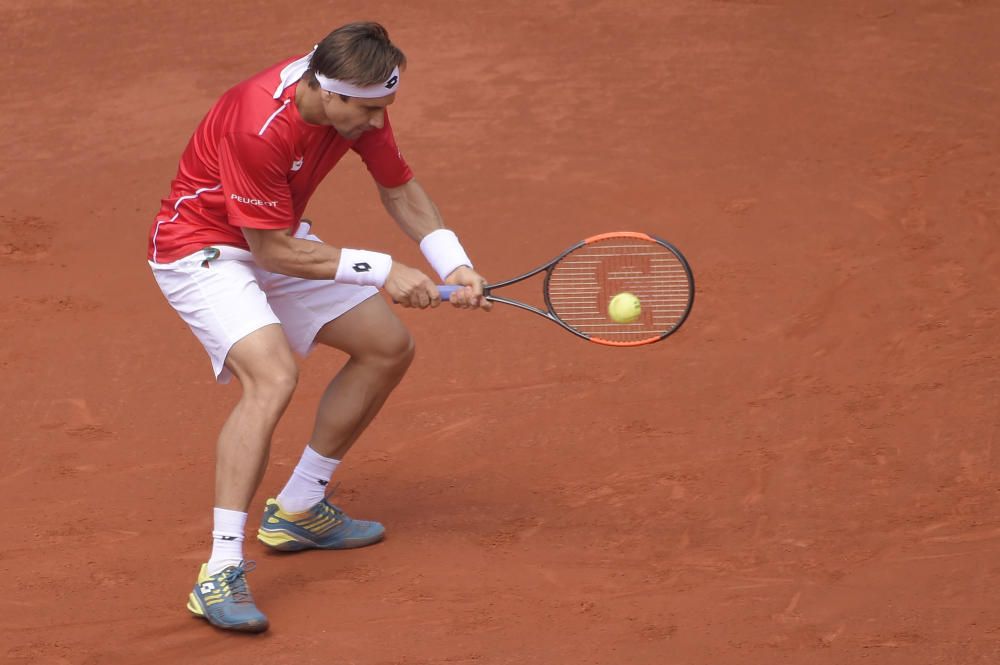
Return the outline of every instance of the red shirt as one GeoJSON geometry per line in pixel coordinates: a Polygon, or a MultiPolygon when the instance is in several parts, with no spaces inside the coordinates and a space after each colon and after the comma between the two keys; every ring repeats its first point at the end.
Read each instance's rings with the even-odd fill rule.
{"type": "Polygon", "coordinates": [[[315,188],[350,148],[360,155],[374,179],[383,187],[399,187],[414,176],[398,150],[386,112],[383,128],[364,132],[355,142],[341,137],[333,127],[309,124],[303,120],[294,101],[297,82],[290,85],[274,98],[286,60],[248,79],[226,92],[202,120],[181,156],[178,172],[149,233],[148,259],[158,263],[170,263],[207,246],[220,244],[249,249],[240,227],[263,229],[295,229],[315,188]]]}

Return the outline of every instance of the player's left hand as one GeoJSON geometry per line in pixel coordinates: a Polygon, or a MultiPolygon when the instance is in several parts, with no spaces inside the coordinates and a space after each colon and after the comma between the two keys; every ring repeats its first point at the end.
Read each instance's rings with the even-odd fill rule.
{"type": "Polygon", "coordinates": [[[465,266],[461,266],[456,269],[446,278],[445,283],[451,285],[458,285],[466,287],[457,290],[452,294],[449,301],[453,306],[465,309],[474,309],[478,308],[488,311],[492,309],[492,303],[483,296],[483,287],[488,283],[485,279],[471,268],[465,266]]]}

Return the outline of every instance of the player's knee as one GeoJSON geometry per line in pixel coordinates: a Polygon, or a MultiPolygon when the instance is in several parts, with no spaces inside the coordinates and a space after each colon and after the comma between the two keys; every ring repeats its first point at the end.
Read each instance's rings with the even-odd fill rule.
{"type": "Polygon", "coordinates": [[[380,366],[390,373],[404,373],[413,360],[415,352],[415,343],[413,337],[406,328],[401,327],[381,337],[362,361],[380,366]]]}
{"type": "Polygon", "coordinates": [[[415,342],[408,330],[403,329],[393,337],[387,349],[387,360],[392,367],[400,371],[405,371],[412,362],[415,354],[415,342]]]}
{"type": "Polygon", "coordinates": [[[298,378],[298,367],[293,364],[276,370],[269,375],[266,381],[268,390],[278,397],[285,398],[290,398],[297,386],[298,378]]]}
{"type": "Polygon", "coordinates": [[[404,370],[409,367],[413,360],[415,355],[415,342],[412,336],[407,330],[405,337],[405,346],[401,347],[400,351],[399,360],[404,370]]]}
{"type": "Polygon", "coordinates": [[[275,363],[255,373],[253,377],[244,383],[244,395],[258,405],[261,409],[282,411],[290,400],[296,388],[298,379],[298,369],[296,363],[275,363]]]}

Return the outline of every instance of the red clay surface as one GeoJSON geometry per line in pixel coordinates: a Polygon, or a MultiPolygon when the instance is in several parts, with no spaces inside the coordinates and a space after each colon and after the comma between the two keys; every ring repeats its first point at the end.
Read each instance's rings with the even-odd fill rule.
{"type": "MultiPolygon", "coordinates": [[[[1000,482],[996,440],[1000,265],[999,4],[985,0],[559,1],[371,3],[228,3],[8,0],[1,6],[0,287],[3,543],[0,552],[0,661],[13,664],[220,663],[767,665],[994,663],[1000,661],[1000,482]],[[630,229],[659,233],[686,251],[698,278],[698,302],[685,330],[660,345],[627,351],[589,345],[524,312],[401,312],[419,341],[416,365],[338,475],[347,509],[387,524],[389,540],[362,551],[272,556],[251,540],[252,585],[274,628],[259,638],[221,634],[187,615],[184,600],[209,546],[213,439],[239,388],[214,386],[205,354],[159,294],[144,262],[147,229],[190,133],[219,92],[280,58],[302,53],[331,28],[358,17],[382,20],[412,61],[392,114],[405,154],[487,276],[497,280],[538,264],[570,243],[603,230],[630,229]]],[[[359,161],[350,158],[322,186],[308,211],[322,236],[418,260],[418,251],[389,222],[359,161]]],[[[343,358],[321,351],[305,363],[299,392],[274,441],[272,463],[250,518],[284,481],[310,430],[314,401],[343,358]]]]}

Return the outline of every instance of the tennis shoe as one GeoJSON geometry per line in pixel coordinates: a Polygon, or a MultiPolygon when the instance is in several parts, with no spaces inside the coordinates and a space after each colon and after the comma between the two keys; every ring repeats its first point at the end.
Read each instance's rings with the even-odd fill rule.
{"type": "Polygon", "coordinates": [[[298,513],[287,513],[281,509],[275,498],[267,500],[257,539],[272,549],[283,551],[297,551],[307,549],[348,549],[362,547],[381,541],[384,537],[385,528],[377,522],[352,519],[336,506],[332,505],[327,497],[306,511],[298,513]]]}
{"type": "Polygon", "coordinates": [[[237,566],[230,566],[214,576],[207,573],[207,564],[202,564],[196,584],[188,599],[187,608],[195,616],[205,619],[214,626],[224,629],[245,632],[257,633],[267,630],[269,623],[267,618],[255,605],[246,580],[246,573],[254,569],[254,562],[242,562],[237,566]]]}

